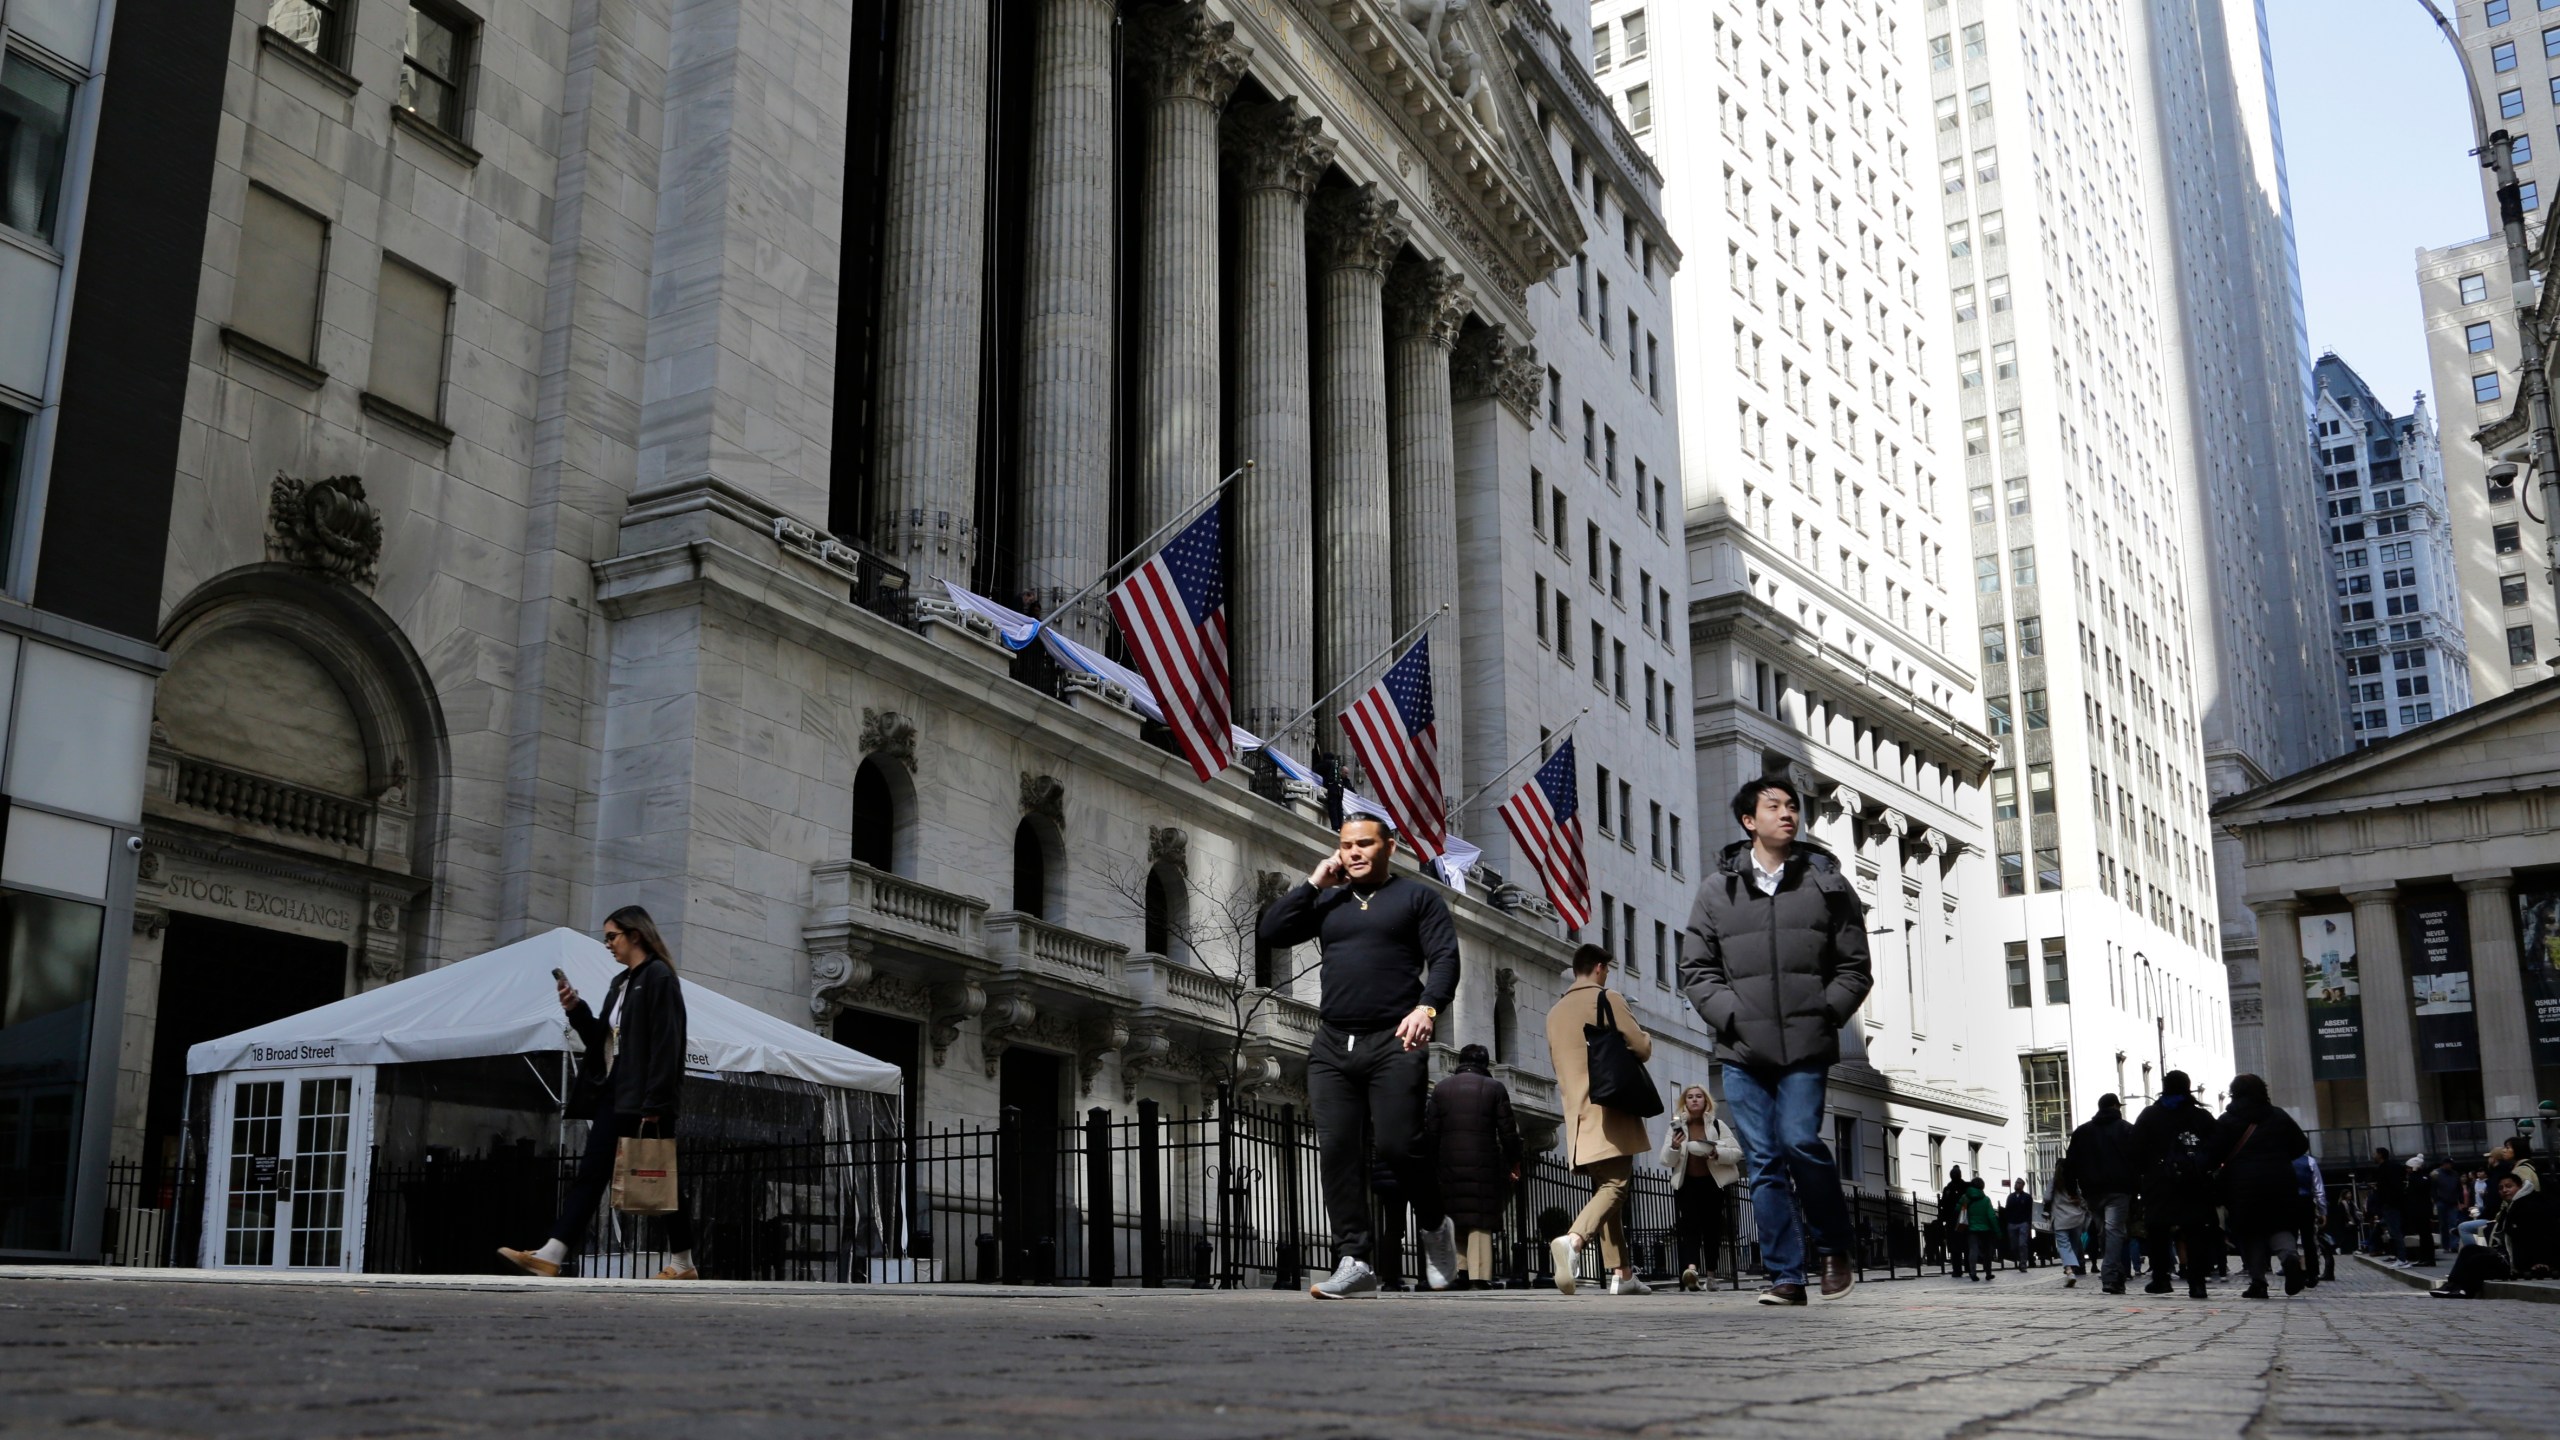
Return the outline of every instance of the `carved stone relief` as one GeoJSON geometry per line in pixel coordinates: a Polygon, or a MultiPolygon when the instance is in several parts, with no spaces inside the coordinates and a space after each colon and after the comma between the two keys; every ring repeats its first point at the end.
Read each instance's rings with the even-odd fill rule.
{"type": "Polygon", "coordinates": [[[896,762],[912,774],[916,770],[917,730],[913,720],[895,711],[864,707],[859,737],[860,753],[881,756],[896,762]]]}
{"type": "Polygon", "coordinates": [[[278,474],[271,487],[268,546],[270,557],[329,579],[365,588],[373,584],[382,545],[382,519],[369,502],[360,476],[342,475],[309,482],[278,474]]]}
{"type": "Polygon", "coordinates": [[[1064,785],[1053,776],[1023,772],[1020,777],[1020,806],[1025,814],[1046,819],[1062,828],[1064,823],[1064,785]]]}

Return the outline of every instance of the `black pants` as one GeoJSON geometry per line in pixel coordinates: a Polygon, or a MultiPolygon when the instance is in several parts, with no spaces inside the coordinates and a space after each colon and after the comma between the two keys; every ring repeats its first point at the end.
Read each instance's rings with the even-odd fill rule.
{"type": "Polygon", "coordinates": [[[1725,1207],[1725,1191],[1708,1176],[1689,1176],[1675,1191],[1675,1236],[1680,1267],[1697,1266],[1703,1274],[1713,1274],[1718,1262],[1725,1207]]]}
{"type": "Polygon", "coordinates": [[[1319,1143],[1322,1181],[1338,1255],[1368,1260],[1371,1252],[1369,1153],[1372,1146],[1426,1231],[1442,1222],[1434,1163],[1419,1149],[1428,1078],[1428,1049],[1405,1050],[1392,1030],[1355,1036],[1322,1026],[1309,1057],[1307,1087],[1319,1143]]]}
{"type": "Polygon", "coordinates": [[[2497,1250],[2484,1245],[2462,1246],[2456,1254],[2451,1271],[2443,1286],[2448,1291],[2467,1296],[2479,1296],[2488,1281],[2509,1279],[2511,1272],[2507,1259],[2497,1250]]]}
{"type": "MultiPolygon", "coordinates": [[[[579,1168],[550,1234],[577,1253],[597,1208],[611,1186],[618,1140],[637,1133],[641,1122],[638,1116],[622,1116],[608,1108],[598,1113],[591,1127],[579,1168]]],[[[689,1251],[694,1247],[691,1223],[683,1205],[683,1171],[679,1164],[679,1209],[656,1218],[662,1223],[669,1250],[689,1251]]],[[[663,1126],[660,1133],[671,1133],[672,1121],[663,1126]]]]}

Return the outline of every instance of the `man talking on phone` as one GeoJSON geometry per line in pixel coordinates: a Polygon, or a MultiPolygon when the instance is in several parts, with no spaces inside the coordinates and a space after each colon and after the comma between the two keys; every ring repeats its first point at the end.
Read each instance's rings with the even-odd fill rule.
{"type": "Polygon", "coordinates": [[[1337,1267],[1309,1290],[1318,1299],[1374,1296],[1381,1285],[1371,1262],[1369,1148],[1372,1144],[1421,1223],[1427,1284],[1435,1291],[1449,1287],[1457,1268],[1454,1232],[1440,1207],[1434,1164],[1420,1150],[1429,1068],[1428,1048],[1438,1016],[1451,1002],[1458,982],[1459,954],[1453,918],[1435,887],[1390,873],[1396,836],[1386,822],[1364,815],[1343,820],[1336,850],[1266,911],[1259,924],[1259,943],[1276,949],[1316,941],[1321,949],[1320,1026],[1309,1057],[1307,1086],[1319,1142],[1323,1188],[1334,1231],[1337,1267]]]}

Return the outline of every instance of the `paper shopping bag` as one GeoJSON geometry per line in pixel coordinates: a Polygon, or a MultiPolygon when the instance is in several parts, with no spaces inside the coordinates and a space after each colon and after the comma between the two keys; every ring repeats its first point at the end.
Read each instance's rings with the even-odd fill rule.
{"type": "Polygon", "coordinates": [[[612,1186],[612,1208],[628,1214],[666,1214],[678,1209],[676,1144],[670,1136],[643,1136],[623,1137],[618,1143],[612,1186]]]}

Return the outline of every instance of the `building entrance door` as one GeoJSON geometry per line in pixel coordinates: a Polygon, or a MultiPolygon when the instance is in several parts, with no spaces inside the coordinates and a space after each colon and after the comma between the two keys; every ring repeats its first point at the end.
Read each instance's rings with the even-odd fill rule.
{"type": "Polygon", "coordinates": [[[202,1263],[207,1266],[361,1270],[374,1071],[366,1066],[224,1074],[213,1099],[202,1263]]]}
{"type": "Polygon", "coordinates": [[[1000,1161],[1003,1278],[1009,1283],[1045,1283],[1056,1279],[1063,1238],[1060,1228],[1060,1131],[1063,1120],[1062,1058],[1053,1054],[1014,1047],[1001,1056],[999,1078],[1006,1153],[1000,1161]]]}
{"type": "Polygon", "coordinates": [[[187,1094],[186,1053],[191,1046],[343,999],[348,993],[347,945],[186,913],[172,913],[164,941],[151,1051],[152,1058],[144,1121],[145,1193],[158,1193],[176,1159],[187,1094]]]}

